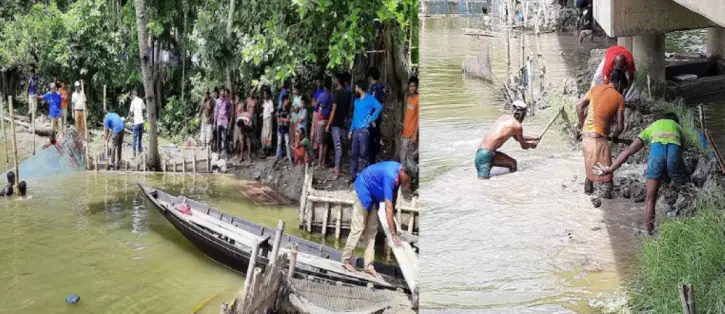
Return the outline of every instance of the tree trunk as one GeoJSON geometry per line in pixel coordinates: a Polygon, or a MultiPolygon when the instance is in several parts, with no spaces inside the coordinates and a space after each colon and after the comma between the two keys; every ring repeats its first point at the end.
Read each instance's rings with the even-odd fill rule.
{"type": "Polygon", "coordinates": [[[145,98],[147,109],[147,118],[149,126],[149,146],[147,149],[148,154],[147,167],[153,170],[160,170],[160,160],[158,148],[157,116],[154,89],[149,68],[148,47],[148,43],[146,27],[146,11],[145,0],[135,0],[136,18],[139,49],[145,94],[145,98]]]}
{"type": "MultiPolygon", "coordinates": [[[[232,44],[232,39],[231,41],[232,33],[233,17],[235,9],[235,0],[230,0],[230,5],[226,31],[227,31],[228,44],[232,44]]],[[[226,87],[232,92],[232,69],[231,60],[227,60],[226,65],[226,87]]],[[[229,94],[228,97],[232,97],[229,94]]]]}
{"type": "Polygon", "coordinates": [[[381,81],[386,84],[385,104],[382,113],[383,117],[381,125],[381,130],[383,141],[383,156],[392,159],[399,150],[400,143],[399,142],[402,129],[402,125],[405,109],[407,82],[409,78],[410,71],[404,46],[397,43],[395,36],[396,32],[404,37],[405,33],[397,23],[387,23],[383,28],[383,43],[385,52],[381,58],[374,58],[381,63],[376,65],[382,74],[381,81]]]}
{"type": "Polygon", "coordinates": [[[188,4],[184,3],[184,17],[183,28],[181,36],[181,50],[182,66],[182,70],[181,85],[180,87],[181,91],[181,95],[180,97],[182,104],[184,101],[185,74],[186,55],[185,46],[185,38],[187,26],[187,5],[188,4]]]}

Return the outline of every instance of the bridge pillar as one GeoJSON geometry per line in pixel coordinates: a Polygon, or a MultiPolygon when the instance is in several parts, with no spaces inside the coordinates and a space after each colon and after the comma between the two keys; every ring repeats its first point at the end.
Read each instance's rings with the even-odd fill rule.
{"type": "Polygon", "coordinates": [[[708,27],[707,48],[707,56],[718,56],[722,57],[725,56],[725,28],[719,27],[708,27]]]}
{"type": "Polygon", "coordinates": [[[633,38],[631,37],[618,37],[617,40],[617,45],[622,46],[623,46],[628,49],[631,53],[632,52],[633,46],[633,38]]]}
{"type": "Polygon", "coordinates": [[[638,72],[648,73],[652,80],[653,81],[661,82],[665,81],[665,34],[656,34],[654,35],[643,35],[633,37],[632,44],[632,52],[636,67],[638,72]]]}

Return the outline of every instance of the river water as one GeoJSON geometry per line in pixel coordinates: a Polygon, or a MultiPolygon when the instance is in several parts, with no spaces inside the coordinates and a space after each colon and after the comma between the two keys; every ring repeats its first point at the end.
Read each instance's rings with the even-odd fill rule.
{"type": "MultiPolygon", "coordinates": [[[[572,151],[562,132],[550,131],[536,150],[523,151],[515,141],[510,141],[500,149],[519,161],[519,172],[499,176],[487,181],[478,181],[473,163],[474,152],[493,121],[503,113],[497,85],[463,78],[460,68],[462,60],[482,53],[489,44],[494,73],[502,80],[506,75],[505,42],[500,39],[480,39],[464,35],[460,28],[466,26],[465,19],[423,19],[421,35],[421,141],[426,144],[421,147],[421,200],[426,208],[422,217],[425,235],[421,240],[421,260],[425,262],[421,275],[421,308],[426,312],[471,310],[477,312],[487,310],[493,313],[519,313],[586,312],[588,300],[615,289],[626,272],[632,252],[638,246],[629,219],[641,219],[622,214],[627,206],[612,203],[610,213],[593,207],[582,191],[584,173],[581,151],[572,151]]],[[[571,35],[543,34],[541,43],[548,81],[555,84],[575,75],[579,66],[586,65],[590,49],[607,46],[603,39],[590,43],[587,39],[580,47],[571,35]]],[[[549,118],[545,113],[524,122],[524,134],[538,135],[549,118]]],[[[512,66],[518,65],[518,49],[512,49],[512,66]]]]}
{"type": "MultiPolygon", "coordinates": [[[[135,182],[139,181],[196,199],[227,212],[273,227],[279,219],[285,220],[288,226],[297,226],[297,214],[295,208],[258,207],[242,196],[233,186],[239,182],[227,176],[211,175],[154,174],[145,175],[78,172],[28,183],[33,199],[24,201],[0,200],[0,209],[4,217],[0,221],[0,291],[0,313],[187,313],[208,297],[215,297],[200,313],[218,313],[220,303],[230,301],[243,285],[243,276],[207,258],[174,228],[146,199],[135,182]],[[64,300],[68,294],[79,294],[82,300],[76,305],[67,305],[64,300]]],[[[289,228],[289,232],[296,233],[298,228],[289,228]]]]}

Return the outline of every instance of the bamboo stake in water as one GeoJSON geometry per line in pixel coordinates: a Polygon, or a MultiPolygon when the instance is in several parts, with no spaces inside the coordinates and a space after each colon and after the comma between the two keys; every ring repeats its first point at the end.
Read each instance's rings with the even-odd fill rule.
{"type": "Polygon", "coordinates": [[[107,85],[105,83],[103,86],[103,107],[104,113],[107,113],[106,93],[106,89],[107,85]]]}
{"type": "Polygon", "coordinates": [[[14,112],[12,100],[12,96],[8,96],[9,108],[9,115],[11,123],[11,128],[13,139],[12,143],[13,145],[14,163],[16,179],[15,182],[15,187],[17,191],[18,185],[20,181],[19,164],[17,149],[16,138],[15,126],[14,117],[14,112]]]}
{"type": "Polygon", "coordinates": [[[6,161],[6,165],[9,161],[9,157],[8,146],[6,131],[4,124],[4,110],[2,102],[2,99],[0,99],[0,123],[3,130],[3,137],[5,149],[6,161]]]}

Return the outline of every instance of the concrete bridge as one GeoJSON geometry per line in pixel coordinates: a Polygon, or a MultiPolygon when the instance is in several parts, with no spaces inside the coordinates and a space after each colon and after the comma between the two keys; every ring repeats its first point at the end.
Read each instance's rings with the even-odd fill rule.
{"type": "Polygon", "coordinates": [[[594,18],[610,37],[617,37],[619,45],[625,46],[632,52],[638,71],[646,71],[653,80],[665,81],[665,33],[675,31],[708,28],[708,36],[707,51],[708,55],[725,56],[725,0],[593,0],[594,12],[594,18]]]}

